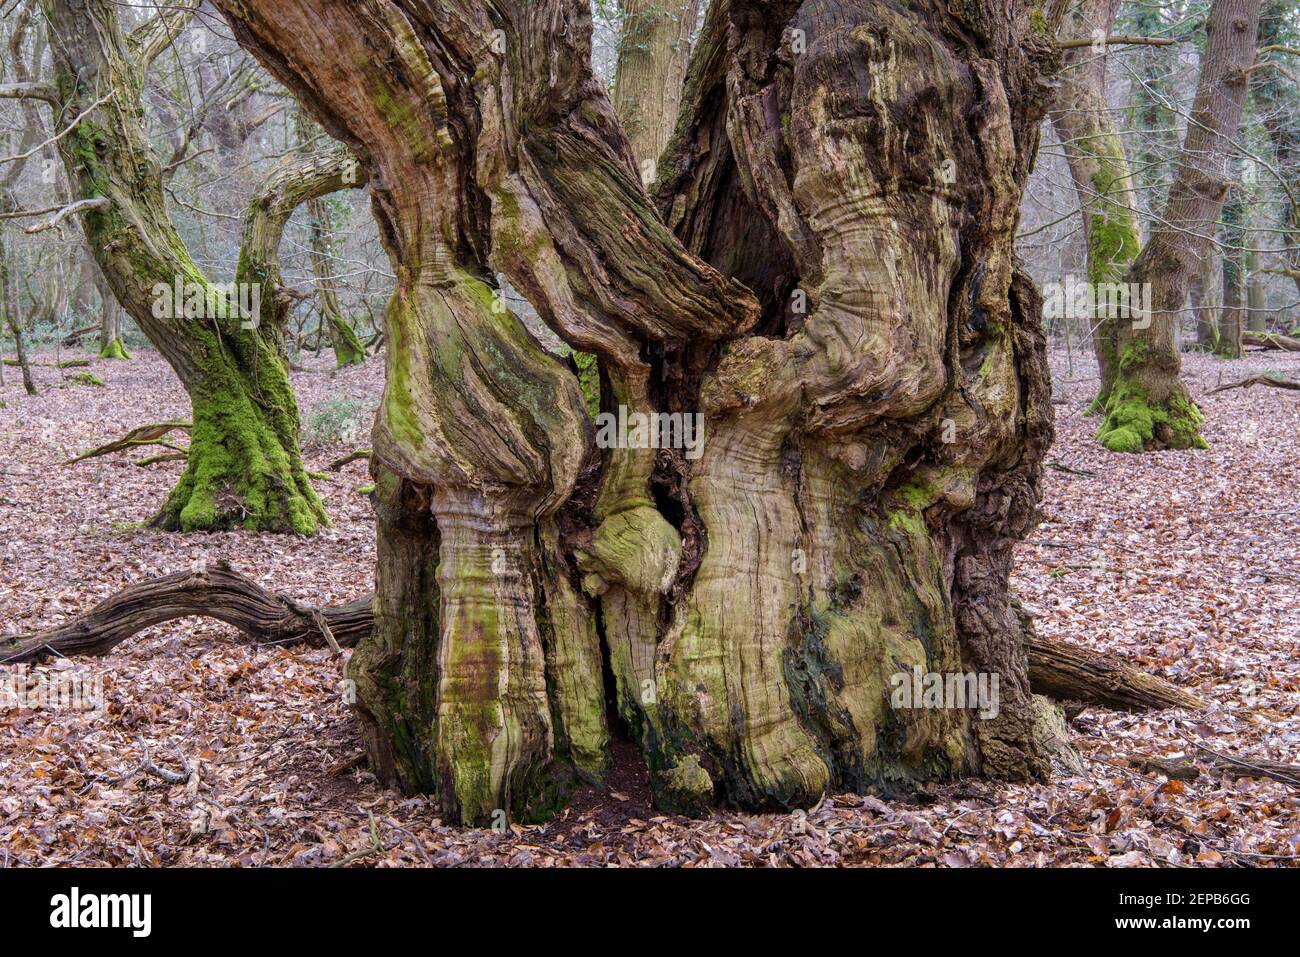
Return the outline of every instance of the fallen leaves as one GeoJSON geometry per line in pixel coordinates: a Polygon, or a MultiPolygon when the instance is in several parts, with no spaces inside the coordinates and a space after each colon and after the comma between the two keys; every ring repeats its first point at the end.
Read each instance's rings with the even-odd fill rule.
{"type": "MultiPolygon", "coordinates": [[[[360,742],[344,696],[340,661],[324,650],[247,647],[219,623],[189,620],[149,630],[91,665],[104,673],[105,715],[24,709],[0,710],[0,865],[441,866],[917,867],[1294,865],[1300,853],[1300,794],[1283,783],[1223,775],[1207,765],[1194,781],[1172,780],[1128,766],[1134,753],[1168,758],[1189,752],[1188,739],[1243,758],[1300,763],[1300,602],[1300,400],[1280,390],[1235,390],[1204,398],[1210,452],[1129,456],[1106,453],[1089,440],[1096,421],[1082,416],[1092,383],[1072,380],[1058,386],[1058,440],[1046,478],[1045,523],[1020,550],[1014,581],[1043,634],[1106,649],[1209,699],[1207,712],[1131,715],[1087,710],[1074,721],[1074,739],[1091,772],[1031,785],[950,784],[914,802],[836,795],[805,812],[755,815],[721,812],[701,821],[656,813],[631,775],[618,777],[545,825],[474,831],[448,827],[428,800],[382,789],[355,759],[360,742]]],[[[146,470],[105,457],[62,469],[56,463],[148,420],[186,417],[185,395],[160,359],[146,351],[131,363],[95,363],[108,385],[96,390],[60,389],[58,369],[36,368],[42,395],[29,399],[11,381],[0,414],[0,631],[23,631],[53,624],[131,583],[219,558],[302,602],[335,604],[371,590],[374,559],[372,513],[355,488],[366,481],[364,461],[351,464],[322,484],[335,527],[310,540],[238,534],[166,536],[143,527],[180,473],[179,463],[146,470]]],[[[382,361],[358,369],[293,376],[304,411],[341,394],[372,403],[382,385],[382,361]]],[[[1218,381],[1257,372],[1255,358],[1231,363],[1194,355],[1186,360],[1194,394],[1202,395],[1218,381]]],[[[308,449],[308,467],[319,471],[353,445],[308,449]]],[[[1272,356],[1267,367],[1300,371],[1300,356],[1272,356]]],[[[41,669],[81,669],[87,662],[53,661],[41,669]]]]}

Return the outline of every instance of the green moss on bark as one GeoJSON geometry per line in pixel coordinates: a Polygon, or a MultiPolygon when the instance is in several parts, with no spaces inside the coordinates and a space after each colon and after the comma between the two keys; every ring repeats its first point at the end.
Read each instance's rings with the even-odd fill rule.
{"type": "Polygon", "coordinates": [[[99,358],[106,359],[127,360],[132,359],[120,339],[115,338],[103,345],[99,353],[99,358]]]}
{"type": "MultiPolygon", "coordinates": [[[[310,535],[329,520],[306,474],[297,442],[297,407],[283,365],[263,345],[251,341],[246,344],[261,355],[254,366],[260,371],[251,381],[240,374],[226,354],[209,357],[202,374],[191,388],[193,427],[188,467],[155,522],[158,527],[185,532],[238,529],[310,535]]],[[[218,351],[222,345],[214,341],[211,348],[218,351]]]]}
{"type": "Polygon", "coordinates": [[[1162,404],[1150,402],[1145,388],[1121,378],[1114,388],[1106,405],[1106,417],[1097,434],[1098,439],[1110,452],[1139,453],[1153,447],[1176,449],[1204,449],[1209,447],[1199,432],[1205,418],[1195,403],[1178,393],[1162,404]]]}

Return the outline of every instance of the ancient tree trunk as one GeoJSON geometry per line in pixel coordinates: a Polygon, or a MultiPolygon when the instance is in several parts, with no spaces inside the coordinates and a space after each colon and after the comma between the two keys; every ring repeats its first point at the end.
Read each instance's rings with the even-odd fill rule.
{"type": "Polygon", "coordinates": [[[1208,35],[1197,92],[1177,172],[1171,186],[1165,211],[1127,277],[1141,290],[1145,307],[1129,320],[1115,324],[1119,370],[1098,436],[1113,451],[1140,452],[1146,449],[1181,449],[1206,447],[1199,430],[1203,417],[1180,379],[1181,363],[1176,344],[1176,325],[1181,319],[1190,282],[1213,236],[1207,225],[1216,222],[1227,192],[1229,160],[1242,115],[1249,68],[1254,60],[1260,0],[1214,0],[1206,26],[1208,35]]]}
{"type": "Polygon", "coordinates": [[[184,531],[238,527],[255,530],[309,533],[328,520],[303,468],[297,437],[298,413],[285,365],[273,344],[258,331],[257,287],[222,288],[211,283],[193,263],[166,210],[160,170],[144,127],[142,93],[144,66],[185,21],[176,11],[164,11],[129,37],[121,31],[112,0],[41,0],[48,20],[57,92],[56,125],[59,129],[86,114],[58,144],[66,170],[79,198],[107,197],[109,205],[85,214],[83,224],[91,248],[115,296],[180,377],[191,397],[194,425],[187,469],[155,521],[159,527],[184,531]]]}
{"type": "Polygon", "coordinates": [[[691,38],[697,25],[702,0],[623,0],[620,5],[623,17],[613,92],[614,106],[646,183],[653,182],[658,160],[667,144],[675,126],[690,56],[691,38]]]}
{"type": "Polygon", "coordinates": [[[1047,772],[1030,697],[1026,629],[1009,602],[1011,547],[1032,526],[1052,414],[1038,297],[1011,254],[1032,135],[1046,108],[1052,39],[1031,29],[1029,3],[898,8],[879,2],[713,0],[653,205],[606,93],[590,70],[590,7],[584,0],[446,0],[434,6],[371,0],[217,0],[239,39],[370,169],[376,213],[399,279],[386,319],[389,375],[373,441],[379,535],[374,631],[349,662],[371,763],[382,780],[437,794],[449,817],[472,823],[552,812],[575,777],[604,774],[610,730],[631,733],[644,752],[660,807],[695,811],[720,801],[748,807],[806,806],[833,788],[896,790],[965,773],[1026,779],[1047,772]],[[602,419],[594,430],[574,371],[537,344],[509,311],[491,277],[502,272],[571,348],[598,357],[602,419]],[[922,676],[998,683],[988,709],[902,700],[922,676]],[[612,672],[619,720],[608,729],[601,673],[612,672]]]}
{"type": "MultiPolygon", "coordinates": [[[[1087,280],[1094,293],[1088,321],[1100,376],[1100,388],[1093,408],[1099,412],[1106,406],[1118,372],[1115,324],[1125,319],[1110,308],[1118,298],[1096,293],[1123,283],[1141,247],[1142,233],[1128,160],[1106,97],[1106,47],[1085,46],[1064,50],[1059,91],[1050,117],[1065,154],[1081,208],[1087,252],[1087,280]]],[[[1062,40],[1087,39],[1099,30],[1104,37],[1111,33],[1120,0],[1082,0],[1065,11],[1058,33],[1062,40]]]]}

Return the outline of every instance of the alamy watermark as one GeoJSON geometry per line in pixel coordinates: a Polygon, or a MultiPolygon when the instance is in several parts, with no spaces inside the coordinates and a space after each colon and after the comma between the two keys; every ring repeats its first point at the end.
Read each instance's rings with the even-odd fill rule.
{"type": "Polygon", "coordinates": [[[104,681],[103,674],[81,671],[51,671],[29,672],[26,665],[17,665],[0,672],[0,712],[17,709],[102,713],[105,709],[104,681]]]}
{"type": "Polygon", "coordinates": [[[891,704],[895,709],[958,710],[976,710],[980,719],[989,720],[996,718],[1000,711],[999,674],[956,672],[949,673],[925,672],[918,666],[913,666],[911,672],[898,672],[891,676],[891,704]]]}
{"type": "Polygon", "coordinates": [[[1063,283],[1050,282],[1043,285],[1044,319],[1116,319],[1131,320],[1133,328],[1138,330],[1150,327],[1152,310],[1152,291],[1150,283],[1093,283],[1068,275],[1063,283]]]}
{"type": "Polygon", "coordinates": [[[258,328],[261,317],[262,287],[260,283],[213,283],[186,281],[178,274],[173,284],[156,283],[151,291],[154,298],[152,312],[156,319],[222,319],[236,317],[240,318],[242,328],[249,330],[258,328]]]}
{"type": "Polygon", "coordinates": [[[704,429],[703,415],[696,413],[648,413],[632,412],[625,406],[620,405],[617,412],[600,413],[596,421],[597,434],[596,443],[600,449],[683,449],[687,460],[698,460],[703,453],[704,429]]]}

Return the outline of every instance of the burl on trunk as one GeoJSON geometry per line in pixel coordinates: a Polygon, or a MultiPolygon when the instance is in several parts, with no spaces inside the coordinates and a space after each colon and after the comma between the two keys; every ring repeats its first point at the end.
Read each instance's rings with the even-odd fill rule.
{"type": "Polygon", "coordinates": [[[380,544],[374,632],[349,663],[372,764],[386,781],[438,795],[449,816],[465,822],[545,815],[561,805],[573,780],[606,772],[610,733],[630,732],[645,754],[660,807],[693,811],[721,801],[754,808],[808,805],[829,789],[893,789],[968,773],[1022,779],[1046,772],[1027,681],[1026,629],[1007,592],[1012,546],[1032,526],[1052,420],[1039,299],[1011,255],[1014,229],[1055,48],[1026,2],[914,3],[714,1],[694,52],[679,123],[651,199],[590,57],[591,17],[586,0],[218,0],[239,38],[370,171],[375,211],[399,281],[387,314],[388,384],[373,443],[380,544]],[[594,424],[573,366],[546,351],[503,304],[502,274],[571,348],[598,359],[601,421],[594,424]],[[996,688],[996,704],[983,710],[899,696],[935,676],[996,688]],[[605,672],[616,704],[607,716],[605,672]]]}

